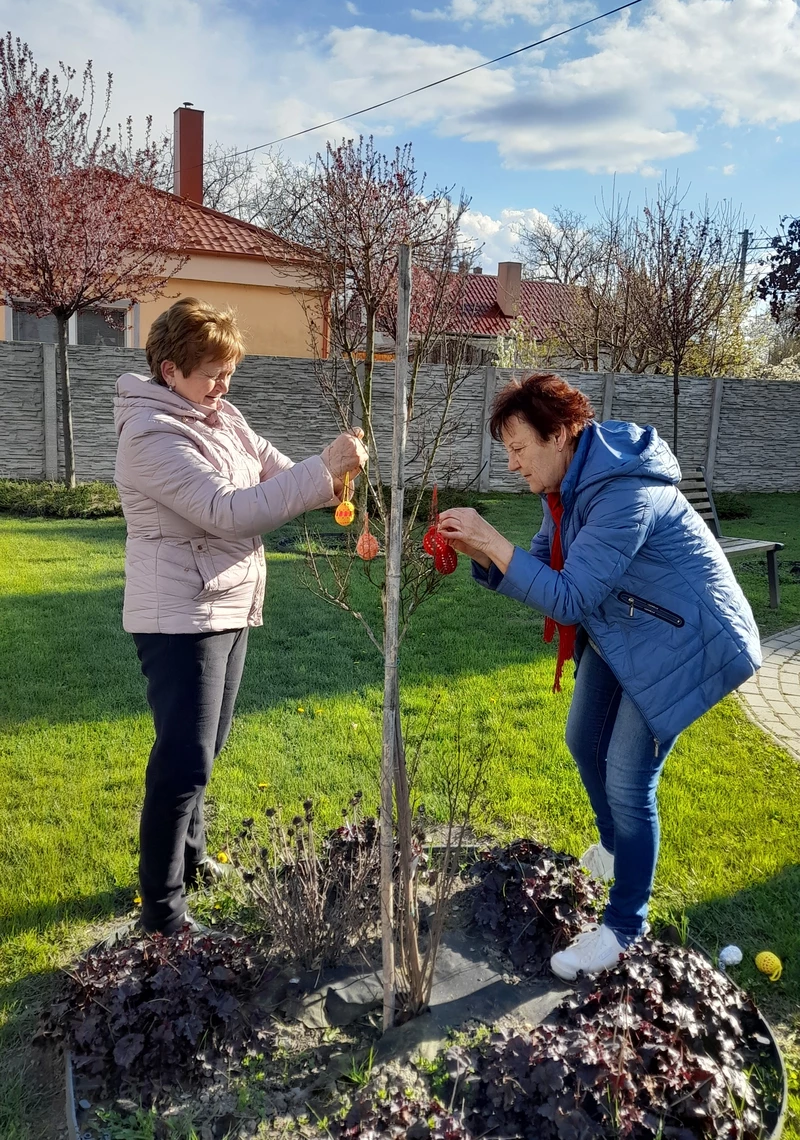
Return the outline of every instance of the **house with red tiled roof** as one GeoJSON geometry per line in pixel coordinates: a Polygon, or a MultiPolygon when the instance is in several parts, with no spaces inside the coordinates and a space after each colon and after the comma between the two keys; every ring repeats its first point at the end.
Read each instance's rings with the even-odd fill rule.
{"type": "MultiPolygon", "coordinates": [[[[463,355],[459,347],[459,357],[466,365],[493,364],[498,354],[498,338],[510,336],[521,322],[526,337],[542,344],[556,338],[567,310],[574,302],[574,291],[557,283],[539,280],[522,280],[522,263],[501,262],[496,275],[485,274],[480,268],[473,269],[464,282],[462,301],[445,338],[437,342],[428,355],[429,363],[442,363],[446,346],[456,340],[467,343],[463,355]]],[[[384,329],[379,341],[383,359],[392,359],[394,345],[391,333],[384,329]]],[[[572,361],[556,359],[553,364],[575,366],[572,361]]]]}
{"type": "Polygon", "coordinates": [[[569,302],[569,289],[557,283],[539,280],[526,280],[522,278],[522,264],[515,262],[500,262],[497,275],[486,274],[479,268],[474,269],[466,280],[461,325],[457,335],[467,339],[466,363],[492,363],[496,357],[498,337],[509,337],[518,319],[523,324],[527,334],[541,343],[554,336],[569,302]]]}
{"type": "MultiPolygon", "coordinates": [[[[245,338],[247,353],[273,356],[296,357],[327,356],[328,347],[324,340],[328,299],[310,287],[307,270],[312,252],[262,228],[203,206],[203,112],[186,105],[175,111],[175,168],[174,193],[185,201],[184,234],[181,252],[187,259],[169,283],[163,296],[153,301],[131,306],[122,303],[103,311],[80,313],[70,321],[69,338],[71,343],[144,348],[152,321],[181,296],[195,296],[219,308],[234,308],[245,338]],[[313,327],[323,329],[323,343],[314,345],[309,330],[309,314],[314,314],[313,327]]],[[[55,317],[37,318],[6,305],[0,331],[5,339],[56,342],[55,317]]]]}

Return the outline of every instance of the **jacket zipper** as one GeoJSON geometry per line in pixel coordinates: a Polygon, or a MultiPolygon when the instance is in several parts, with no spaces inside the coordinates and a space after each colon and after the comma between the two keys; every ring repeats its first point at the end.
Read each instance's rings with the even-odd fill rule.
{"type": "Polygon", "coordinates": [[[620,591],[617,596],[623,603],[629,606],[629,616],[633,617],[636,609],[658,618],[678,628],[683,627],[685,623],[683,617],[654,603],[624,591],[620,591]]]}

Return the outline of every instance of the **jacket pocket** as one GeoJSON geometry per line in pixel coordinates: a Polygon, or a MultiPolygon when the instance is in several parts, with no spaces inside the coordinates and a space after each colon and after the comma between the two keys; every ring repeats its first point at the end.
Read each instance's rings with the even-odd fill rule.
{"type": "Polygon", "coordinates": [[[205,597],[209,595],[226,591],[240,585],[247,577],[253,553],[252,541],[243,542],[240,549],[233,549],[231,544],[216,542],[205,537],[190,539],[195,562],[203,584],[203,589],[198,597],[205,597]]]}
{"type": "Polygon", "coordinates": [[[678,628],[683,627],[685,622],[683,617],[657,604],[625,591],[620,591],[617,596],[629,609],[629,616],[633,618],[635,609],[664,621],[678,628]]]}

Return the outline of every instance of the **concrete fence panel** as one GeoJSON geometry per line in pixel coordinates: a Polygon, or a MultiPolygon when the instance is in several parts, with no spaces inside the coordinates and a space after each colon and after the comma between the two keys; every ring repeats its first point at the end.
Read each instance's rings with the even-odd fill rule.
{"type": "MultiPolygon", "coordinates": [[[[706,465],[717,490],[800,491],[800,382],[744,379],[681,378],[678,458],[683,466],[706,465]]],[[[53,345],[0,342],[0,396],[3,400],[4,422],[0,437],[0,477],[28,479],[63,477],[63,452],[53,345]]],[[[312,361],[250,356],[237,368],[231,395],[254,429],[298,461],[320,451],[340,430],[335,413],[321,390],[312,361]]],[[[508,473],[505,449],[488,435],[488,418],[495,393],[522,373],[482,366],[467,375],[453,392],[439,456],[430,477],[443,484],[517,493],[527,489],[519,475],[508,473]]],[[[145,353],[139,350],[75,346],[69,349],[77,478],[112,480],[116,441],[113,423],[114,381],[124,371],[146,373],[145,353]]],[[[598,416],[652,425],[672,444],[672,377],[568,372],[560,373],[587,394],[598,416]]],[[[421,471],[420,451],[431,439],[446,401],[446,377],[441,366],[424,366],[420,371],[409,434],[408,477],[413,480],[421,471]]],[[[373,413],[383,478],[390,478],[391,414],[394,365],[384,362],[375,366],[373,413]]]]}

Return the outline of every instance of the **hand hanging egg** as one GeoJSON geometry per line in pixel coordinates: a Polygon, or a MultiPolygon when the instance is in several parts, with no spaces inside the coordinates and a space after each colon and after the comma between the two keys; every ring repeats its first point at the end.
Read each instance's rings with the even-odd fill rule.
{"type": "Polygon", "coordinates": [[[371,561],[377,556],[380,550],[379,542],[371,533],[369,529],[368,514],[365,512],[364,521],[364,525],[356,545],[356,552],[364,561],[371,561]]]}
{"type": "Polygon", "coordinates": [[[337,523],[342,526],[348,526],[354,521],[356,513],[355,506],[349,499],[350,476],[347,472],[344,477],[342,500],[336,508],[334,518],[337,523]]]}
{"type": "Polygon", "coordinates": [[[456,570],[458,559],[457,553],[438,531],[438,497],[437,484],[433,485],[431,501],[430,525],[422,540],[422,544],[424,552],[434,558],[434,564],[436,571],[446,576],[456,570]]]}

